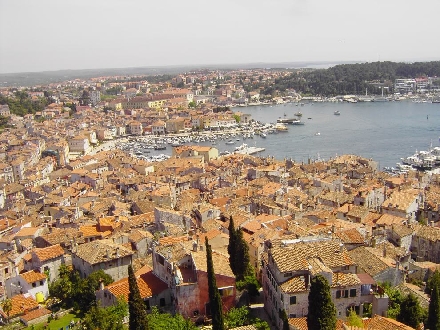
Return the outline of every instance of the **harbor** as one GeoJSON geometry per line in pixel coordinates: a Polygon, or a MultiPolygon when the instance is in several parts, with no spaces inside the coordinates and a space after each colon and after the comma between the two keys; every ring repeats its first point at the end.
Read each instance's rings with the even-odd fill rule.
{"type": "MultiPolygon", "coordinates": [[[[235,148],[243,143],[256,148],[262,148],[252,154],[264,157],[271,156],[280,159],[288,158],[298,162],[305,162],[331,158],[343,154],[354,154],[377,161],[380,169],[391,168],[398,169],[397,163],[402,163],[401,158],[414,154],[416,150],[430,150],[430,140],[437,144],[440,133],[437,123],[440,122],[440,114],[438,104],[430,103],[419,103],[408,101],[399,102],[317,103],[306,103],[301,108],[304,125],[285,124],[287,131],[275,130],[277,119],[285,117],[293,118],[298,108],[293,104],[248,107],[245,112],[251,115],[251,124],[242,125],[216,130],[205,130],[175,134],[131,136],[112,141],[108,141],[96,147],[93,152],[118,148],[148,161],[157,161],[171,155],[173,146],[184,145],[192,145],[211,146],[219,150],[219,155],[226,155],[236,152],[235,148]],[[156,145],[163,150],[153,149],[156,145]],[[337,110],[341,115],[334,115],[337,110]]],[[[242,107],[232,109],[244,112],[242,107]]]]}

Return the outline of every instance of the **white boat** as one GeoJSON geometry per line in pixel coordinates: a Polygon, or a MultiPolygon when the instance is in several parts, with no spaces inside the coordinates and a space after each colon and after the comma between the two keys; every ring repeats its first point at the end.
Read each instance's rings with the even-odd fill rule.
{"type": "Polygon", "coordinates": [[[317,132],[316,131],[315,136],[317,136],[321,135],[320,132],[317,132]]]}
{"type": "Polygon", "coordinates": [[[245,143],[242,144],[242,145],[235,147],[235,151],[238,151],[248,148],[248,145],[245,143]]]}
{"type": "Polygon", "coordinates": [[[334,111],[334,115],[340,115],[340,111],[339,110],[335,110],[337,111],[334,111]]]}
{"type": "Polygon", "coordinates": [[[228,140],[225,144],[231,145],[236,143],[234,142],[236,141],[231,140],[228,140]]]}
{"type": "Polygon", "coordinates": [[[263,132],[261,132],[260,135],[262,138],[266,138],[268,136],[263,132]]]}
{"type": "Polygon", "coordinates": [[[289,131],[288,130],[287,126],[282,123],[278,123],[275,125],[275,129],[278,131],[283,132],[289,131]]]}

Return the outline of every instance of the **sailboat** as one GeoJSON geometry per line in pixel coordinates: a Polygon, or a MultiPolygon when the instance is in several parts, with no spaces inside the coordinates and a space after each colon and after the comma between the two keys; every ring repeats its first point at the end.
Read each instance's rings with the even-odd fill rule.
{"type": "Polygon", "coordinates": [[[368,95],[368,91],[366,87],[366,91],[365,96],[359,96],[358,101],[361,102],[369,102],[373,101],[373,98],[369,96],[368,95]]]}
{"type": "Polygon", "coordinates": [[[388,98],[384,97],[384,93],[383,92],[384,88],[388,89],[388,87],[383,87],[382,85],[382,96],[380,97],[376,97],[372,100],[375,102],[387,102],[388,100],[388,98]]]}

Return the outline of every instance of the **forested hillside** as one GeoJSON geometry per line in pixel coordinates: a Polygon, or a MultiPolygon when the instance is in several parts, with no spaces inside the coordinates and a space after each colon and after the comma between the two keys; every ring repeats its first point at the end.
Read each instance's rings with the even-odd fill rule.
{"type": "Polygon", "coordinates": [[[284,91],[287,89],[294,89],[299,92],[305,94],[329,96],[348,94],[364,94],[367,88],[369,94],[381,94],[381,86],[389,87],[389,91],[392,92],[394,80],[397,78],[414,78],[423,76],[440,77],[440,61],[434,61],[432,62],[400,63],[392,62],[379,62],[356,64],[347,64],[337,65],[328,69],[308,70],[300,70],[287,77],[281,78],[276,80],[274,86],[269,86],[264,89],[263,94],[271,94],[277,90],[284,91]]]}

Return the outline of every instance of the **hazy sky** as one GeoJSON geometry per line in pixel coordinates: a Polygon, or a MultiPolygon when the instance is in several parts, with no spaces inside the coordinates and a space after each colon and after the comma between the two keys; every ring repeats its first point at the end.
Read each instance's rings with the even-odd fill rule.
{"type": "Polygon", "coordinates": [[[367,1],[345,0],[226,0],[220,1],[194,0],[0,0],[0,73],[53,70],[196,64],[315,61],[354,61],[365,62],[390,60],[395,61],[430,60],[440,59],[440,46],[438,32],[439,0],[410,1],[394,0],[373,0],[367,1]]]}

